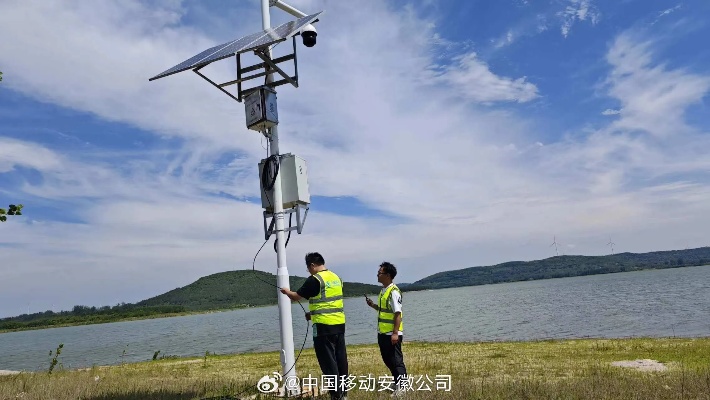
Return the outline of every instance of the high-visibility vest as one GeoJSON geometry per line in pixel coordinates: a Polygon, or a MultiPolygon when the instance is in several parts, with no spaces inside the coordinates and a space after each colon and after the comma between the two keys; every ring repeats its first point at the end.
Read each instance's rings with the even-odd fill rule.
{"type": "MultiPolygon", "coordinates": [[[[378,303],[378,329],[379,333],[383,333],[392,332],[394,328],[394,321],[395,315],[390,303],[392,290],[396,290],[401,295],[401,291],[396,285],[392,284],[389,288],[380,292],[378,303]]],[[[403,325],[403,316],[401,322],[398,330],[404,332],[403,325]]]]}
{"type": "Polygon", "coordinates": [[[343,308],[343,287],[341,279],[334,273],[328,270],[324,270],[312,275],[320,282],[320,294],[309,299],[309,309],[311,316],[311,322],[326,325],[337,325],[345,323],[345,314],[343,308]]]}

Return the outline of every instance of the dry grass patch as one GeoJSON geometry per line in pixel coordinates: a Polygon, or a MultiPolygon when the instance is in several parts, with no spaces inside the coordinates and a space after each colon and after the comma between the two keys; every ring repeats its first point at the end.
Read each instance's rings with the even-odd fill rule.
{"type": "MultiPolygon", "coordinates": [[[[693,339],[663,339],[575,340],[520,342],[448,343],[408,342],[403,346],[409,374],[417,376],[451,375],[452,391],[410,392],[408,398],[435,399],[661,399],[710,399],[710,338],[693,339]],[[611,366],[614,361],[655,359],[669,367],[666,371],[639,371],[611,366]]],[[[164,399],[169,400],[229,397],[256,383],[264,375],[280,370],[278,352],[252,354],[218,355],[181,359],[169,359],[72,371],[56,370],[50,375],[45,372],[0,376],[0,400],[11,399],[74,399],[93,400],[164,399]]],[[[348,346],[350,373],[357,376],[370,374],[381,376],[388,373],[382,362],[376,345],[348,346]]],[[[306,349],[297,364],[298,375],[321,377],[313,349],[306,349]]],[[[354,390],[349,395],[350,399],[386,399],[385,394],[354,390]]],[[[258,393],[253,389],[242,395],[258,393]]]]}

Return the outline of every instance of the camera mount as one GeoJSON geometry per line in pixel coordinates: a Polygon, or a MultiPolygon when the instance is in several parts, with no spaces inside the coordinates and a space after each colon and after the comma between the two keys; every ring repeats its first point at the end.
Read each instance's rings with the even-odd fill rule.
{"type": "Polygon", "coordinates": [[[268,28],[250,35],[210,48],[148,80],[152,81],[191,69],[198,75],[236,101],[242,102],[245,97],[263,85],[258,85],[247,88],[243,87],[244,82],[277,73],[282,79],[266,83],[270,89],[289,83],[298,88],[297,54],[295,36],[300,35],[303,28],[317,21],[322,11],[314,14],[302,16],[296,20],[285,23],[275,28],[268,28]],[[222,83],[217,83],[199,71],[208,65],[233,56],[236,58],[237,79],[222,83]],[[289,39],[293,41],[293,53],[273,59],[269,56],[272,46],[289,39]],[[263,62],[244,67],[242,65],[242,55],[251,51],[263,62]],[[294,76],[289,75],[278,65],[293,60],[294,76]],[[237,94],[232,93],[224,88],[237,84],[237,94]]]}

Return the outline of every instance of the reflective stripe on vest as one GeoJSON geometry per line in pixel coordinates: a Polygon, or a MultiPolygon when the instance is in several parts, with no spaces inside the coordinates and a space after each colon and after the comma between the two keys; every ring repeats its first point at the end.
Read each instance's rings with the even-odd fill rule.
{"type": "MultiPolygon", "coordinates": [[[[394,328],[394,321],[395,315],[390,305],[391,295],[392,291],[395,290],[401,295],[401,290],[394,284],[384,291],[381,290],[378,301],[378,329],[379,333],[383,333],[392,332],[394,328]]],[[[403,325],[403,313],[399,313],[402,317],[399,328],[399,331],[404,332],[403,325]]]]}
{"type": "Polygon", "coordinates": [[[337,325],[345,323],[345,314],[343,310],[343,299],[342,282],[336,274],[328,270],[323,270],[312,276],[320,282],[320,293],[316,296],[309,299],[309,310],[311,314],[311,322],[326,325],[337,325]]]}

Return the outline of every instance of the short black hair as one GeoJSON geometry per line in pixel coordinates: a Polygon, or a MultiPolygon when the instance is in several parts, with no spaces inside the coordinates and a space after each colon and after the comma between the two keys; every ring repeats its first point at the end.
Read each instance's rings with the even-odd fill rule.
{"type": "Polygon", "coordinates": [[[305,258],[306,266],[311,266],[309,265],[314,264],[317,266],[321,266],[325,264],[325,261],[321,254],[320,254],[316,252],[313,252],[306,254],[305,258]]]}
{"type": "Polygon", "coordinates": [[[383,262],[380,266],[382,269],[383,273],[388,274],[393,280],[397,274],[397,270],[396,267],[392,264],[388,262],[383,262]]]}

